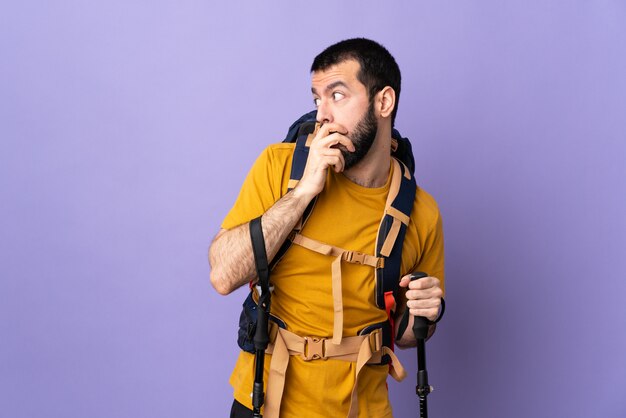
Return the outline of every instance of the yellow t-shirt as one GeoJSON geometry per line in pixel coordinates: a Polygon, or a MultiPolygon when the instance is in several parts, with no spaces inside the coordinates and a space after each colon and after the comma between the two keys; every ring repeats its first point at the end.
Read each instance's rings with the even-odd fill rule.
{"type": "MultiPolygon", "coordinates": [[[[334,258],[316,253],[293,244],[271,273],[271,281],[274,286],[270,311],[286,323],[287,329],[301,336],[332,337],[334,316],[331,282],[331,264],[334,258]]],[[[391,175],[386,184],[379,188],[365,188],[350,181],[342,174],[329,170],[324,189],[319,195],[314,209],[302,231],[302,235],[340,248],[374,255],[376,234],[384,211],[391,175]]],[[[354,383],[356,364],[334,359],[305,361],[298,356],[291,356],[281,406],[281,418],[339,417],[347,415],[354,383]]],[[[247,177],[235,204],[222,223],[222,228],[230,229],[261,215],[287,192],[294,144],[280,144],[269,146],[258,158],[247,177]]],[[[401,271],[402,275],[417,271],[424,271],[440,279],[443,287],[444,267],[442,226],[437,204],[430,195],[418,187],[409,225],[404,242],[401,271]]],[[[375,270],[369,266],[342,262],[342,285],[344,314],[343,337],[354,336],[366,326],[387,320],[386,312],[375,305],[375,270]]],[[[368,365],[361,371],[358,388],[359,417],[392,417],[386,386],[388,366],[368,365]]],[[[254,372],[254,355],[242,351],[230,379],[236,400],[250,408],[254,372]]],[[[266,354],[265,369],[267,379],[271,356],[266,354]]]]}

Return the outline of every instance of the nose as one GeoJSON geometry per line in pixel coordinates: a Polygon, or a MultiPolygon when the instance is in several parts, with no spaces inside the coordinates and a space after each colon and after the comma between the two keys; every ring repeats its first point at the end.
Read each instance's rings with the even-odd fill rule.
{"type": "Polygon", "coordinates": [[[328,104],[327,101],[322,99],[319,104],[317,108],[316,121],[322,124],[333,122],[332,113],[328,104]]]}

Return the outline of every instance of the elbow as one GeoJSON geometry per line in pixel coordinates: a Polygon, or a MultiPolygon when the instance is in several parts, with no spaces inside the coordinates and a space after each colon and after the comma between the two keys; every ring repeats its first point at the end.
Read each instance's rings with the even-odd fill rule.
{"type": "Polygon", "coordinates": [[[231,293],[234,289],[228,285],[227,281],[223,279],[223,278],[219,271],[216,271],[216,269],[212,269],[210,275],[211,284],[216,291],[221,295],[227,295],[231,293]]]}
{"type": "Polygon", "coordinates": [[[217,259],[216,255],[214,251],[214,247],[212,244],[209,250],[208,258],[210,269],[210,281],[213,288],[221,295],[227,295],[231,293],[234,289],[229,286],[224,273],[224,269],[220,268],[221,264],[217,259]]]}

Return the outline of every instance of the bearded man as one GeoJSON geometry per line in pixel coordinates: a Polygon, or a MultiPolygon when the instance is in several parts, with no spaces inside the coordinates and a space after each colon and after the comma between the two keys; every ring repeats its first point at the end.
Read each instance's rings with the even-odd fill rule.
{"type": "MultiPolygon", "coordinates": [[[[257,279],[249,229],[251,219],[262,217],[262,230],[268,259],[272,260],[285,240],[290,239],[294,242],[272,271],[272,316],[280,320],[280,331],[274,332],[268,352],[276,353],[278,342],[287,346],[288,360],[282,373],[273,373],[272,355],[268,354],[265,364],[268,395],[264,417],[393,417],[386,382],[388,372],[401,368],[389,347],[376,346],[365,362],[356,360],[363,350],[363,344],[348,356],[347,341],[366,341],[372,325],[392,322],[408,308],[411,314],[434,320],[438,315],[443,294],[444,265],[442,224],[436,201],[421,188],[417,188],[402,247],[399,285],[401,289],[389,313],[375,304],[375,268],[365,263],[339,263],[340,273],[330,248],[363,257],[373,252],[394,174],[400,168],[391,158],[392,134],[400,93],[400,70],[393,56],[381,45],[368,39],[359,38],[342,41],[327,48],[314,59],[311,69],[311,90],[317,113],[318,128],[312,136],[303,175],[292,190],[289,185],[294,143],[281,143],[268,146],[259,157],[246,178],[236,202],[226,217],[209,250],[212,286],[223,295],[257,279]],[[315,206],[296,240],[292,232],[308,205],[315,199],[315,206]],[[429,272],[429,277],[411,282],[409,275],[416,271],[429,272]],[[320,351],[314,356],[309,356],[314,341],[320,351]],[[391,356],[391,366],[380,360],[391,356]]],[[[255,356],[242,350],[230,379],[235,394],[231,417],[252,417],[251,397],[255,356]]],[[[410,331],[394,338],[400,347],[415,346],[415,339],[410,331]]]]}

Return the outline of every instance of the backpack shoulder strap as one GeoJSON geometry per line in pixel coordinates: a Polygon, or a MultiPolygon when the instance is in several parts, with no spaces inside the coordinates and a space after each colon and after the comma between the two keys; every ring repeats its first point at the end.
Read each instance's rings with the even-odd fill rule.
{"type": "MultiPolygon", "coordinates": [[[[303,175],[308,157],[310,143],[317,132],[318,128],[314,121],[308,120],[297,126],[299,129],[295,141],[296,145],[293,153],[290,179],[288,185],[288,191],[291,191],[298,183],[303,175]]],[[[292,243],[292,237],[301,230],[311,214],[317,198],[316,196],[310,203],[305,210],[302,217],[298,222],[290,235],[283,243],[270,264],[270,269],[273,269],[290,247],[292,243]]],[[[287,137],[283,142],[291,142],[291,135],[294,127],[293,124],[287,137]]],[[[308,115],[310,114],[306,114],[301,119],[308,115]]]]}
{"type": "MultiPolygon", "coordinates": [[[[318,125],[306,122],[308,123],[301,125],[298,135],[295,140],[295,146],[292,159],[292,163],[289,183],[288,184],[288,191],[290,191],[297,185],[301,178],[302,178],[308,157],[310,144],[319,129],[318,125]]],[[[288,142],[287,139],[282,142],[288,142]]]]}
{"type": "Polygon", "coordinates": [[[387,310],[388,316],[392,317],[391,311],[395,311],[395,296],[398,290],[401,271],[401,262],[403,243],[413,207],[417,186],[415,180],[410,171],[403,163],[393,158],[394,169],[384,215],[381,221],[376,242],[376,256],[385,258],[384,266],[376,269],[376,303],[379,308],[387,310]]]}

